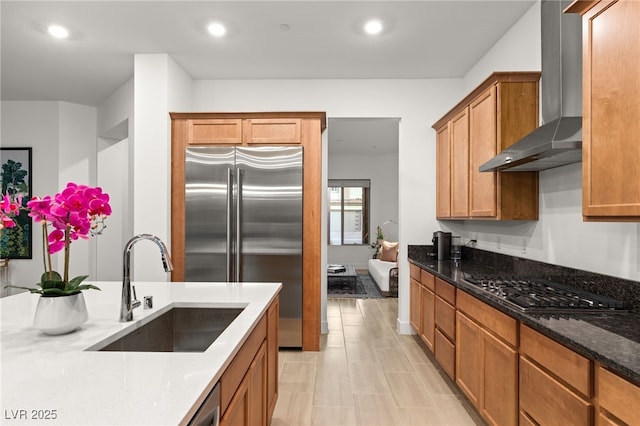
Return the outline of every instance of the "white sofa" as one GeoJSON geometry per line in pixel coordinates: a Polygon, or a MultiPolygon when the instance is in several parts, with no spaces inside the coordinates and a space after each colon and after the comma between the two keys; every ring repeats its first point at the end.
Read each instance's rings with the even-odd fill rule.
{"type": "Polygon", "coordinates": [[[368,271],[380,291],[382,295],[389,296],[397,296],[397,266],[397,262],[391,262],[378,259],[368,259],[368,271]],[[392,283],[394,288],[390,288],[390,276],[395,278],[396,282],[392,283]]]}

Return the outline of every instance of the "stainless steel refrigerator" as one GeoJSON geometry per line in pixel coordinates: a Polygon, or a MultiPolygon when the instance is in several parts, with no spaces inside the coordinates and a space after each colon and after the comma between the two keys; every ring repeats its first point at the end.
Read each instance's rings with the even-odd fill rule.
{"type": "Polygon", "coordinates": [[[281,282],[283,286],[280,296],[280,318],[279,347],[302,347],[302,275],[303,147],[274,146],[258,147],[198,147],[186,148],[186,173],[185,206],[186,210],[185,281],[242,282],[281,282]]]}

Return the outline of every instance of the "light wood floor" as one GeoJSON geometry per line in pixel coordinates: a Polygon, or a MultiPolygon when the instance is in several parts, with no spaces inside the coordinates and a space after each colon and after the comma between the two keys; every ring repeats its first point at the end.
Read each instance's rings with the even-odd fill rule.
{"type": "Polygon", "coordinates": [[[271,426],[285,426],[324,425],[328,426],[359,425],[407,426],[412,425],[485,425],[442,370],[438,367],[434,358],[426,354],[421,343],[413,336],[399,335],[396,331],[397,299],[343,299],[328,299],[328,314],[329,335],[323,335],[320,352],[281,351],[279,358],[279,396],[271,426]]]}

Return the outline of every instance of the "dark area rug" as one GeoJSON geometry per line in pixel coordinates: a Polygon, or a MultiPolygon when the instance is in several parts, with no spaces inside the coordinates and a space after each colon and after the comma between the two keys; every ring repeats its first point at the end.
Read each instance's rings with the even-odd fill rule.
{"type": "Polygon", "coordinates": [[[368,273],[358,273],[355,293],[352,285],[350,283],[332,279],[333,280],[328,281],[328,297],[331,298],[383,298],[382,297],[371,277],[368,273]]]}

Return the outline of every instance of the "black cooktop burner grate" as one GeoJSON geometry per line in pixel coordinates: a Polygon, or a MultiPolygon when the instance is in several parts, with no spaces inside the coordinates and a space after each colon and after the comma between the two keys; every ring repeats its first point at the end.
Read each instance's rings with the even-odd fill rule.
{"type": "Polygon", "coordinates": [[[583,311],[615,309],[617,310],[624,309],[624,305],[621,301],[580,290],[562,284],[540,279],[503,276],[499,275],[474,275],[465,277],[466,281],[496,296],[525,311],[536,310],[552,310],[583,311]]]}

